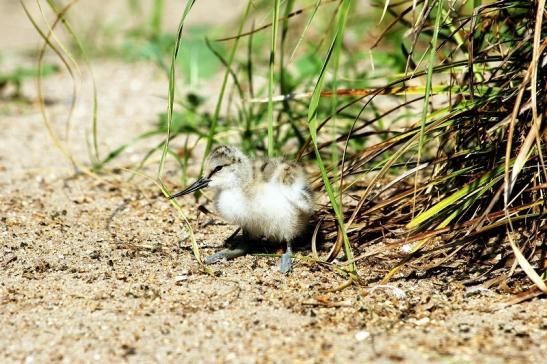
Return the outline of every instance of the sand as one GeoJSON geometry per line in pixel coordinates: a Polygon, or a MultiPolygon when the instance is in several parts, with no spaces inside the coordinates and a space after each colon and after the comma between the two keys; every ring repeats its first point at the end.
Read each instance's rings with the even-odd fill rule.
{"type": "MultiPolygon", "coordinates": [[[[359,271],[367,286],[353,286],[338,292],[327,292],[345,281],[329,269],[296,261],[292,274],[287,277],[277,272],[278,259],[261,256],[249,256],[211,266],[215,275],[206,274],[194,259],[182,220],[152,181],[139,176],[128,182],[129,174],[118,168],[134,164],[158,139],[136,144],[97,178],[75,173],[72,164],[53,146],[36,105],[35,83],[30,79],[23,84],[23,99],[14,100],[3,89],[0,105],[0,362],[4,363],[100,362],[167,363],[546,363],[547,354],[547,306],[544,298],[535,298],[519,304],[503,305],[514,296],[495,288],[487,289],[462,284],[463,278],[448,270],[426,275],[401,275],[384,287],[372,289],[391,262],[372,259],[359,264],[359,271]]],[[[100,148],[103,154],[156,124],[159,112],[165,111],[166,79],[152,64],[99,59],[92,64],[99,90],[100,148]]],[[[235,228],[214,217],[198,213],[192,198],[181,201],[193,227],[203,255],[216,252],[235,228]]],[[[90,127],[89,71],[83,70],[82,100],[76,110],[73,124],[71,154],[87,164],[90,127]]],[[[62,135],[71,97],[71,81],[63,74],[48,77],[45,84],[55,130],[62,135]]],[[[3,61],[6,68],[32,63],[32,57],[16,51],[3,61]]],[[[177,165],[167,164],[167,180],[174,189],[179,183],[177,165]]],[[[157,157],[142,172],[153,176],[157,167],[157,157]]],[[[311,251],[304,249],[297,254],[309,255],[311,251]]]]}

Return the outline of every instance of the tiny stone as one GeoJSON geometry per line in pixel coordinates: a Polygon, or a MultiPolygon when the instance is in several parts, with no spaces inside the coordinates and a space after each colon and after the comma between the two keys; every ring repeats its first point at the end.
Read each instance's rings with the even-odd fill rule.
{"type": "Polygon", "coordinates": [[[361,330],[363,331],[358,331],[355,335],[355,339],[360,342],[365,340],[370,337],[370,333],[367,331],[361,330]]]}
{"type": "Polygon", "coordinates": [[[180,285],[185,281],[189,278],[188,277],[187,275],[177,275],[175,278],[175,284],[180,285]]]}
{"type": "Polygon", "coordinates": [[[236,353],[232,352],[231,352],[226,355],[226,360],[228,361],[232,361],[237,359],[237,357],[236,353]]]}

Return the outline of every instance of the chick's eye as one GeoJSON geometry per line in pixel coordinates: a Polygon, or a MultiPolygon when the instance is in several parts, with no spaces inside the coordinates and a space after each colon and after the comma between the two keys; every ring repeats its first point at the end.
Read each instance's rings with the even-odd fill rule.
{"type": "Polygon", "coordinates": [[[213,171],[213,173],[219,172],[223,167],[223,165],[218,165],[220,166],[216,166],[213,171]]]}

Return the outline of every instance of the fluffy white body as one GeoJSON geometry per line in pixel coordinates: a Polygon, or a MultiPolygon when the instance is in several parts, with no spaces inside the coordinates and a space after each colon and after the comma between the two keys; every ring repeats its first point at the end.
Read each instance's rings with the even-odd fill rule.
{"type": "Polygon", "coordinates": [[[274,179],[245,186],[219,190],[215,197],[215,206],[218,213],[227,221],[233,224],[241,226],[246,233],[255,238],[265,237],[267,239],[282,242],[290,242],[303,233],[307,225],[307,221],[313,213],[313,203],[303,176],[290,185],[283,184],[274,179]]]}
{"type": "MultiPolygon", "coordinates": [[[[303,169],[299,164],[277,158],[258,160],[251,160],[238,149],[230,146],[220,146],[213,150],[207,161],[205,175],[183,191],[174,195],[173,197],[184,195],[205,187],[215,189],[214,205],[219,215],[228,222],[241,227],[245,236],[251,240],[264,238],[270,241],[287,243],[287,251],[282,257],[280,270],[286,274],[291,268],[291,243],[304,232],[314,211],[313,196],[303,169]]],[[[205,259],[205,263],[212,263],[221,259],[230,259],[244,254],[248,247],[242,245],[234,249],[227,249],[205,259]]]]}

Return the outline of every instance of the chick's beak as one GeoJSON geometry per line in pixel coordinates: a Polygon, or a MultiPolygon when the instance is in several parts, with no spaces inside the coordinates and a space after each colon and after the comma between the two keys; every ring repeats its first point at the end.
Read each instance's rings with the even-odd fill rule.
{"type": "Polygon", "coordinates": [[[200,178],[192,184],[182,191],[175,194],[168,198],[171,199],[181,196],[186,195],[201,189],[207,187],[211,180],[208,178],[201,177],[203,178],[200,178]]]}

